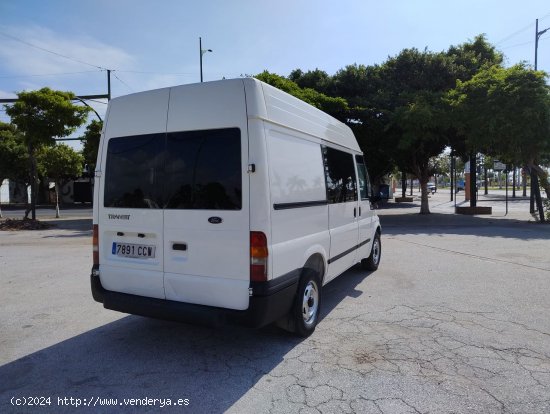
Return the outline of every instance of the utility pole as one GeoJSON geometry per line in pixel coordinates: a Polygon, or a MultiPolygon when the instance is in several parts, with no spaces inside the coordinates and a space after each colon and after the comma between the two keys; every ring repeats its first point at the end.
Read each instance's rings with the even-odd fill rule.
{"type": "Polygon", "coordinates": [[[534,65],[535,71],[537,70],[538,56],[538,46],[539,38],[550,29],[550,27],[545,29],[541,31],[538,30],[538,19],[536,19],[536,28],[535,47],[535,61],[534,65]]]}
{"type": "MultiPolygon", "coordinates": [[[[544,221],[544,213],[542,209],[542,202],[540,193],[540,189],[538,181],[538,175],[534,168],[530,168],[531,184],[530,207],[530,213],[535,213],[535,200],[538,208],[541,221],[544,221]]],[[[538,68],[538,46],[539,38],[550,29],[550,27],[543,30],[539,31],[538,26],[538,19],[536,19],[535,54],[535,59],[534,68],[536,72],[538,68]]]]}
{"type": "Polygon", "coordinates": [[[455,186],[454,179],[455,171],[454,173],[455,167],[455,159],[452,151],[451,149],[450,158],[450,199],[451,203],[454,199],[453,200],[454,194],[454,188],[455,186]]]}
{"type": "Polygon", "coordinates": [[[109,69],[107,69],[107,77],[108,87],[107,100],[110,101],[111,99],[111,70],[109,69]]]}

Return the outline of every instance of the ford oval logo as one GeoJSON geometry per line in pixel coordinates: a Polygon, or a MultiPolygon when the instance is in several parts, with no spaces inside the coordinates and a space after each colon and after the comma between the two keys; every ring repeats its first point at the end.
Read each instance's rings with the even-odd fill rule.
{"type": "Polygon", "coordinates": [[[218,224],[222,223],[223,219],[220,217],[219,217],[213,216],[215,217],[210,217],[208,220],[209,223],[214,224],[218,224]]]}

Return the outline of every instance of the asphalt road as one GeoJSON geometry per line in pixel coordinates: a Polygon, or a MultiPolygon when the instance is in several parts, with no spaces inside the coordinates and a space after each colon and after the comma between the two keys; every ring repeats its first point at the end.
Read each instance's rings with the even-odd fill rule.
{"type": "Polygon", "coordinates": [[[154,320],[107,311],[91,299],[88,274],[91,262],[90,218],[59,220],[57,228],[31,232],[0,232],[0,405],[0,412],[56,413],[60,412],[319,413],[549,413],[550,405],[550,226],[529,223],[530,216],[519,206],[515,216],[497,212],[491,217],[459,217],[451,215],[442,194],[431,198],[434,214],[426,217],[416,214],[418,203],[397,206],[392,204],[380,210],[383,226],[383,252],[381,268],[372,274],[355,267],[323,288],[323,317],[315,333],[307,339],[297,339],[273,327],[256,330],[232,327],[217,329],[154,320]],[[42,406],[13,406],[25,397],[44,397],[42,406]],[[116,407],[101,405],[112,399],[116,399],[116,407]],[[166,406],[167,399],[182,406],[166,406]],[[94,407],[74,406],[91,403],[94,407]]]}

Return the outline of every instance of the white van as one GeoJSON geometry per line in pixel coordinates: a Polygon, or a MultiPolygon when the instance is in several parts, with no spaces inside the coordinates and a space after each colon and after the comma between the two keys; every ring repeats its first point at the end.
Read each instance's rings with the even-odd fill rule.
{"type": "Polygon", "coordinates": [[[187,85],[144,92],[110,100],[99,149],[94,190],[94,250],[91,282],[93,297],[107,309],[147,316],[192,322],[240,322],[259,327],[275,321],[300,335],[309,335],[319,321],[321,287],[360,261],[367,269],[376,270],[381,257],[380,222],[372,207],[371,188],[363,156],[354,135],[346,125],[310,105],[256,79],[247,78],[187,85]]]}

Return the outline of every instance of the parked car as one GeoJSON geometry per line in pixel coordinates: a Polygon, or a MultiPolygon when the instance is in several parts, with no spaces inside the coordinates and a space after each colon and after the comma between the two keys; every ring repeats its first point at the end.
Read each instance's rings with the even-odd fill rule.
{"type": "Polygon", "coordinates": [[[437,191],[437,187],[435,183],[428,183],[427,186],[428,191],[432,193],[433,194],[437,191]]]}

